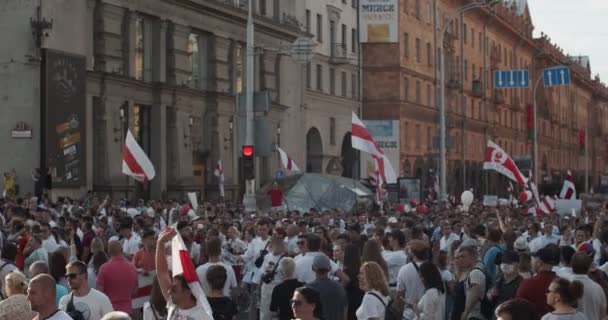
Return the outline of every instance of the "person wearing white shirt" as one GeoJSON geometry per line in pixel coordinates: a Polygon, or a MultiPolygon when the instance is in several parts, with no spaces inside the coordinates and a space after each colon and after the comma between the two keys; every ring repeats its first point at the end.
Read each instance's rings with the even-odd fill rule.
{"type": "Polygon", "coordinates": [[[251,292],[249,309],[249,319],[252,320],[257,319],[258,315],[257,308],[259,297],[259,292],[258,287],[253,280],[260,271],[265,256],[268,252],[270,241],[269,233],[270,229],[270,222],[262,219],[258,221],[256,230],[258,237],[251,240],[245,253],[239,257],[246,265],[246,271],[243,277],[243,282],[249,285],[249,291],[251,292]]]}
{"type": "Polygon", "coordinates": [[[59,245],[58,244],[55,238],[51,233],[50,229],[50,225],[47,223],[42,223],[40,227],[40,231],[42,239],[42,247],[50,254],[56,251],[59,245]]]}
{"type": "Polygon", "coordinates": [[[392,290],[396,290],[397,282],[398,275],[400,270],[403,266],[407,264],[407,256],[405,252],[405,236],[403,232],[399,230],[395,230],[388,234],[388,240],[389,248],[393,251],[385,250],[381,253],[387,265],[389,278],[388,280],[389,286],[392,290]]]}
{"type": "Polygon", "coordinates": [[[66,311],[69,303],[73,302],[75,308],[83,315],[85,319],[92,320],[100,320],[106,314],[113,311],[113,307],[109,298],[103,293],[88,286],[87,273],[87,265],[80,261],[70,262],[66,267],[66,275],[68,279],[69,286],[72,290],[71,294],[62,297],[59,303],[59,309],[66,311]]]}
{"type": "Polygon", "coordinates": [[[442,223],[441,230],[442,236],[440,240],[440,250],[448,252],[451,247],[453,242],[461,239],[460,238],[457,234],[456,234],[452,232],[452,228],[449,222],[447,221],[446,221],[442,223]]]}
{"type": "Polygon", "coordinates": [[[287,236],[287,250],[288,254],[292,256],[296,256],[299,252],[298,244],[298,237],[299,229],[297,225],[293,224],[288,226],[286,230],[287,236]]]}
{"type": "Polygon", "coordinates": [[[385,317],[386,307],[390,300],[390,294],[384,275],[382,268],[375,262],[365,262],[361,268],[360,275],[360,285],[365,291],[361,304],[356,311],[357,320],[382,319],[385,317]]]}
{"type": "Polygon", "coordinates": [[[546,221],[543,226],[543,235],[537,237],[530,242],[530,251],[533,253],[545,247],[549,244],[554,244],[558,245],[560,239],[559,235],[555,235],[553,232],[553,226],[550,221],[546,221]]]}
{"type": "Polygon", "coordinates": [[[415,305],[419,302],[425,292],[425,288],[419,273],[419,266],[428,259],[428,243],[422,240],[412,240],[409,244],[410,251],[412,255],[412,261],[401,268],[398,274],[397,283],[397,287],[398,295],[405,298],[406,308],[404,308],[404,315],[411,311],[415,305]]]}
{"type": "Polygon", "coordinates": [[[140,248],[141,239],[140,236],[132,231],[132,227],[130,223],[120,224],[119,234],[120,234],[122,238],[121,242],[122,244],[122,249],[125,256],[130,261],[140,248]]]}
{"type": "Polygon", "coordinates": [[[220,265],[226,269],[227,277],[223,290],[223,295],[227,297],[231,297],[231,291],[238,286],[236,276],[232,267],[229,265],[221,261],[221,241],[218,237],[209,241],[206,244],[207,253],[209,257],[209,261],[195,269],[203,290],[206,295],[210,295],[210,286],[207,280],[207,272],[209,268],[215,265],[220,265]]]}
{"type": "Polygon", "coordinates": [[[260,269],[261,270],[254,279],[254,283],[261,285],[259,313],[260,313],[260,320],[271,320],[272,314],[270,308],[272,293],[275,287],[283,281],[282,275],[278,271],[278,266],[281,259],[286,256],[286,246],[282,238],[276,236],[271,239],[271,246],[272,252],[268,254],[264,257],[264,261],[260,269]]]}
{"type": "MultiPolygon", "coordinates": [[[[295,260],[296,262],[296,276],[299,281],[306,284],[313,282],[316,278],[316,275],[312,267],[315,256],[324,255],[324,253],[320,252],[321,244],[321,238],[315,234],[310,234],[306,236],[307,253],[296,256],[295,260]]],[[[329,275],[338,277],[342,281],[346,282],[348,278],[338,267],[336,263],[330,260],[331,269],[329,275]]]]}
{"type": "Polygon", "coordinates": [[[607,305],[606,296],[601,286],[591,279],[587,274],[588,273],[592,263],[592,258],[585,252],[580,252],[573,254],[571,263],[573,272],[574,274],[570,277],[569,281],[580,281],[583,285],[583,296],[578,301],[578,311],[585,314],[590,319],[604,319],[606,315],[606,307],[607,305]]]}

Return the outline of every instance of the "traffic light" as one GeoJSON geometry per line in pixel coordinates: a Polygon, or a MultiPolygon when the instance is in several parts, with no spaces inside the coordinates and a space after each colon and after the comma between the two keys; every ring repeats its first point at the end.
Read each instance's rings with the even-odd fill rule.
{"type": "Polygon", "coordinates": [[[250,145],[246,145],[242,147],[242,154],[241,152],[242,160],[242,169],[243,175],[245,180],[250,180],[254,179],[255,174],[254,157],[254,147],[250,145]]]}

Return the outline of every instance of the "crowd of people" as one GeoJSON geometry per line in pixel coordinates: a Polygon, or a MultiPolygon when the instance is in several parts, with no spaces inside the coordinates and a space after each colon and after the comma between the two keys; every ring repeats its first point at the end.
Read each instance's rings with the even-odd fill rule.
{"type": "Polygon", "coordinates": [[[0,320],[61,319],[89,320],[112,319],[206,319],[203,315],[211,313],[214,319],[299,319],[494,320],[601,320],[608,319],[608,222],[603,208],[584,210],[575,215],[524,215],[522,209],[505,206],[493,208],[474,203],[467,212],[456,204],[427,203],[424,210],[402,206],[382,210],[375,208],[345,212],[338,210],[312,210],[305,212],[276,209],[269,212],[245,213],[243,206],[228,202],[204,202],[195,208],[186,200],[156,201],[112,201],[90,192],[80,200],[61,198],[54,202],[43,199],[6,197],[0,200],[0,286],[0,320]],[[172,275],[172,260],[177,258],[169,243],[178,233],[187,249],[185,253],[196,270],[196,275],[172,275]],[[197,295],[190,285],[193,277],[200,283],[203,295],[197,295]]]}

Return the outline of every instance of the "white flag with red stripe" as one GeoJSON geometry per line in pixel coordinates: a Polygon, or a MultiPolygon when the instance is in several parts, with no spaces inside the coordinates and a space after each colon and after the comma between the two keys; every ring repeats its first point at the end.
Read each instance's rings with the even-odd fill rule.
{"type": "Polygon", "coordinates": [[[560,193],[560,198],[563,199],[576,199],[576,189],[574,184],[574,180],[572,176],[571,171],[568,170],[560,193]]]}
{"type": "Polygon", "coordinates": [[[222,163],[220,158],[220,160],[218,160],[216,167],[214,171],[214,175],[219,178],[219,187],[220,197],[222,197],[223,198],[225,194],[224,189],[224,175],[222,163]]]}
{"type": "Polygon", "coordinates": [[[130,176],[136,180],[143,183],[150,181],[155,177],[155,170],[153,165],[148,157],[139,145],[130,131],[129,129],[126,136],[125,146],[123,150],[123,155],[122,170],[123,174],[130,176]]]}
{"type": "Polygon", "coordinates": [[[371,164],[371,163],[368,162],[367,170],[368,172],[368,179],[371,185],[375,187],[376,193],[376,203],[380,203],[381,201],[381,196],[382,192],[381,187],[381,182],[380,171],[378,167],[378,162],[374,160],[373,168],[371,164]],[[371,169],[374,168],[373,170],[371,169]]]}
{"type": "Polygon", "coordinates": [[[528,180],[521,172],[515,163],[505,151],[493,142],[488,140],[483,167],[484,170],[494,170],[506,176],[510,179],[516,182],[521,186],[525,187],[528,180]]]}
{"type": "Polygon", "coordinates": [[[377,144],[370,133],[367,128],[353,111],[352,116],[351,143],[353,148],[370,154],[372,158],[376,160],[380,175],[383,183],[396,183],[397,179],[396,173],[389,160],[382,149],[377,144]]]}
{"type": "Polygon", "coordinates": [[[541,212],[545,214],[550,214],[554,209],[555,211],[555,202],[553,198],[549,196],[545,196],[543,200],[539,205],[538,207],[541,212]]]}
{"type": "Polygon", "coordinates": [[[298,172],[300,171],[299,167],[296,164],[287,154],[285,151],[283,151],[277,144],[276,148],[279,153],[281,160],[282,166],[287,170],[288,174],[295,171],[298,172]]]}
{"type": "Polygon", "coordinates": [[[179,233],[171,240],[171,259],[173,276],[182,274],[191,292],[197,300],[197,304],[201,306],[205,312],[205,314],[196,315],[195,319],[208,320],[213,320],[212,311],[207,299],[203,291],[193,264],[192,258],[179,233]]]}

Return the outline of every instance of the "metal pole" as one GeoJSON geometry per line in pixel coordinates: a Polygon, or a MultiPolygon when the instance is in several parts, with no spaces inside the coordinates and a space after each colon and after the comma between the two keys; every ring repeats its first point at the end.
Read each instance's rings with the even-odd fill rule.
{"type": "Polygon", "coordinates": [[[537,173],[538,145],[538,141],[537,118],[537,110],[536,95],[538,86],[542,77],[538,75],[533,91],[533,155],[532,153],[533,161],[533,175],[538,178],[537,173]]]}
{"type": "Polygon", "coordinates": [[[584,189],[586,194],[588,194],[589,181],[589,175],[588,156],[589,152],[588,137],[588,128],[585,129],[584,145],[585,169],[585,187],[584,189]]]}
{"type": "MultiPolygon", "coordinates": [[[[248,4],[248,13],[247,28],[246,32],[247,36],[246,49],[246,132],[245,145],[254,145],[254,108],[253,104],[254,90],[254,76],[255,68],[254,63],[255,53],[254,32],[253,9],[253,1],[250,0],[248,4]]],[[[245,181],[245,193],[243,201],[246,212],[252,212],[256,211],[255,186],[255,178],[250,180],[245,181]]]]}

